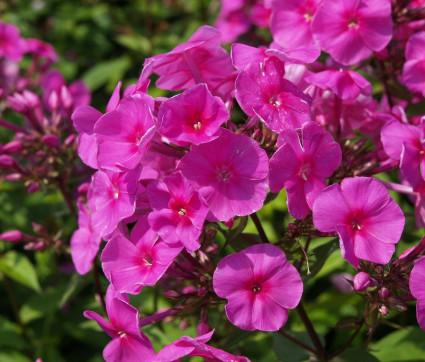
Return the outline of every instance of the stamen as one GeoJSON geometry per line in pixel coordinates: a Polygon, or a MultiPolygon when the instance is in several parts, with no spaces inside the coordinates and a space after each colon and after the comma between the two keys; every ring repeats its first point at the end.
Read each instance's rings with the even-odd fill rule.
{"type": "Polygon", "coordinates": [[[186,215],[187,214],[187,210],[185,208],[181,208],[178,212],[179,215],[182,216],[186,215]]]}
{"type": "Polygon", "coordinates": [[[199,130],[202,128],[202,124],[201,121],[199,121],[197,122],[193,125],[194,130],[195,128],[195,130],[199,130]]]}

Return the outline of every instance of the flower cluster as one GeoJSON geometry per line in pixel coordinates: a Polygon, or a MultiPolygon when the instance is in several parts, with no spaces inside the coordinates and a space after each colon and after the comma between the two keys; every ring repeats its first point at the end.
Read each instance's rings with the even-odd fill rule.
{"type": "MultiPolygon", "coordinates": [[[[302,305],[304,260],[308,257],[310,240],[329,236],[339,240],[342,257],[355,268],[354,289],[367,301],[365,317],[372,333],[379,317],[406,309],[406,303],[417,298],[418,322],[424,330],[425,296],[422,290],[424,242],[392,260],[405,226],[405,215],[388,191],[408,193],[415,205],[417,227],[425,226],[425,169],[423,116],[411,114],[410,109],[425,98],[424,36],[425,24],[412,26],[421,7],[411,3],[408,11],[387,0],[352,0],[224,1],[216,27],[202,26],[186,41],[169,52],[146,59],[138,82],[122,91],[119,82],[103,113],[90,106],[81,85],[67,86],[57,72],[44,75],[42,102],[33,93],[16,93],[8,98],[12,108],[25,115],[32,126],[30,135],[42,141],[53,153],[62,149],[59,120],[72,121],[78,133],[78,152],[83,163],[94,170],[89,185],[82,185],[78,205],[79,227],[71,238],[71,254],[76,269],[81,275],[89,272],[98,253],[109,285],[105,303],[109,322],[90,310],[84,316],[94,320],[112,339],[102,354],[107,361],[170,361],[186,356],[199,356],[212,361],[246,361],[246,357],[234,356],[207,344],[215,331],[209,325],[208,312],[226,302],[224,310],[230,323],[243,330],[280,331],[288,319],[288,310],[296,308],[314,343],[313,355],[326,360],[330,356],[315,334],[302,305]],[[156,352],[140,326],[190,315],[198,317],[198,336],[185,336],[156,352]],[[285,190],[291,222],[277,240],[269,239],[256,213],[280,191],[285,190]],[[138,310],[131,305],[127,294],[138,294],[156,284],[173,306],[141,318],[138,310]],[[257,46],[234,42],[230,55],[220,44],[235,40],[240,34],[249,33],[251,24],[269,28],[274,41],[257,46]],[[155,73],[157,88],[182,92],[168,98],[149,96],[150,78],[155,73]],[[379,180],[382,172],[400,169],[400,184],[379,180]],[[401,83],[414,93],[408,101],[389,91],[401,83]],[[258,236],[243,232],[249,215],[258,230],[258,236]],[[406,63],[400,62],[395,54],[405,52],[406,63]],[[242,248],[233,244],[238,237],[246,242],[242,248]],[[42,116],[43,106],[51,113],[51,118],[42,116]]],[[[25,151],[25,134],[16,139],[20,146],[3,145],[1,163],[16,171],[7,177],[28,177],[28,171],[7,153],[25,151]]],[[[17,55],[4,45],[4,54],[15,60],[17,55]]],[[[63,143],[69,148],[73,141],[63,143]]]]}

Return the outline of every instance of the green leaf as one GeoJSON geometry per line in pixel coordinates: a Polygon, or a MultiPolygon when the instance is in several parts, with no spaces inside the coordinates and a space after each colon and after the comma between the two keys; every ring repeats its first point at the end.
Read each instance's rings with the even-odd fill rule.
{"type": "Polygon", "coordinates": [[[31,362],[31,360],[29,358],[22,354],[18,352],[14,351],[1,351],[0,354],[0,361],[5,362],[31,362]]]}
{"type": "Polygon", "coordinates": [[[353,347],[347,349],[340,355],[331,360],[333,362],[360,362],[358,361],[365,362],[379,362],[379,360],[369,352],[367,350],[357,347],[353,347]]]}
{"type": "Polygon", "coordinates": [[[335,238],[324,244],[317,247],[311,251],[313,256],[309,257],[310,269],[311,274],[306,277],[310,279],[316,275],[321,269],[330,255],[336,250],[338,249],[339,245],[339,238],[335,238]]]}
{"type": "MultiPolygon", "coordinates": [[[[309,359],[310,353],[297,344],[293,342],[287,338],[278,333],[273,333],[273,350],[275,354],[279,361],[286,362],[295,362],[307,360],[309,359]]],[[[314,347],[309,336],[307,332],[297,332],[289,331],[288,334],[313,348],[314,347]]]]}
{"type": "Polygon", "coordinates": [[[96,65],[85,73],[82,77],[83,80],[92,91],[97,89],[106,84],[110,87],[114,87],[123,77],[125,72],[128,70],[131,65],[131,60],[127,57],[124,56],[113,60],[107,61],[102,62],[96,65]]]}
{"type": "Polygon", "coordinates": [[[20,330],[19,326],[18,326],[2,316],[0,316],[0,347],[6,347],[21,348],[25,346],[25,340],[21,337],[20,330]]]}
{"type": "Polygon", "coordinates": [[[425,332],[418,327],[408,327],[408,328],[396,331],[388,335],[372,345],[371,349],[372,354],[380,360],[389,362],[408,361],[412,362],[415,361],[423,361],[425,354],[425,332]]]}
{"type": "Polygon", "coordinates": [[[0,270],[9,277],[17,282],[30,288],[36,290],[34,291],[40,292],[41,290],[36,272],[34,267],[27,257],[13,250],[12,250],[4,254],[0,259],[0,270]]]}
{"type": "MultiPolygon", "coordinates": [[[[60,301],[60,308],[62,308],[76,291],[81,288],[83,283],[81,282],[84,278],[80,275],[76,273],[74,274],[73,274],[64,292],[60,301]]],[[[87,281],[87,279],[84,280],[87,281]]]]}
{"type": "Polygon", "coordinates": [[[47,290],[40,295],[37,295],[29,299],[21,308],[19,313],[23,323],[27,323],[35,319],[41,318],[50,313],[53,313],[59,308],[61,299],[64,292],[64,287],[55,287],[47,290]]]}

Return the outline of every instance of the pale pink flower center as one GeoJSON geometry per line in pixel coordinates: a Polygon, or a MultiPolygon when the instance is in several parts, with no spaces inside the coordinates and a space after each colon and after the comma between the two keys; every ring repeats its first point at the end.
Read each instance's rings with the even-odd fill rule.
{"type": "Polygon", "coordinates": [[[221,180],[226,181],[230,178],[231,174],[229,170],[225,168],[222,168],[217,171],[217,177],[221,180]]]}

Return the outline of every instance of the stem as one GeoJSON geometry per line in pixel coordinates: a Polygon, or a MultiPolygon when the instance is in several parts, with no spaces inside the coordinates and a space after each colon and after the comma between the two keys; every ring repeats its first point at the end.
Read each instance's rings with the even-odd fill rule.
{"type": "MultiPolygon", "coordinates": [[[[307,253],[308,248],[311,240],[311,236],[310,235],[307,239],[305,248],[304,249],[298,239],[297,240],[304,254],[307,265],[307,275],[310,275],[311,273],[309,267],[309,263],[307,253]]],[[[300,271],[304,261],[304,258],[302,258],[299,263],[298,266],[297,270],[300,271]]]]}
{"type": "Polygon", "coordinates": [[[258,217],[256,213],[254,213],[250,215],[250,216],[254,223],[258,231],[260,237],[263,243],[270,243],[270,242],[262,226],[261,222],[258,217]]]}
{"type": "Polygon", "coordinates": [[[374,326],[369,330],[367,341],[366,340],[365,348],[367,348],[370,343],[377,328],[381,321],[381,318],[379,318],[376,322],[374,326]]]}
{"type": "Polygon", "coordinates": [[[76,217],[78,216],[78,214],[75,207],[72,199],[68,193],[67,192],[63,179],[59,179],[61,180],[58,180],[58,187],[70,212],[76,217]]]}
{"type": "Polygon", "coordinates": [[[316,349],[318,358],[322,360],[327,360],[327,354],[310,320],[309,319],[301,302],[300,302],[296,309],[307,330],[308,333],[316,349]]]}
{"type": "Polygon", "coordinates": [[[102,288],[100,281],[98,269],[97,264],[98,263],[94,262],[93,267],[93,274],[95,283],[96,295],[98,296],[101,306],[103,309],[105,313],[107,313],[106,308],[105,299],[104,301],[104,296],[102,288]]]}
{"type": "Polygon", "coordinates": [[[356,330],[347,341],[347,342],[336,351],[329,356],[330,360],[331,359],[342,353],[345,349],[349,347],[352,342],[358,334],[360,331],[364,323],[364,320],[362,320],[356,330]]]}
{"type": "Polygon", "coordinates": [[[278,333],[285,337],[286,338],[297,344],[303,348],[317,355],[317,352],[312,348],[303,342],[293,337],[287,333],[282,330],[278,330],[278,333]]]}

